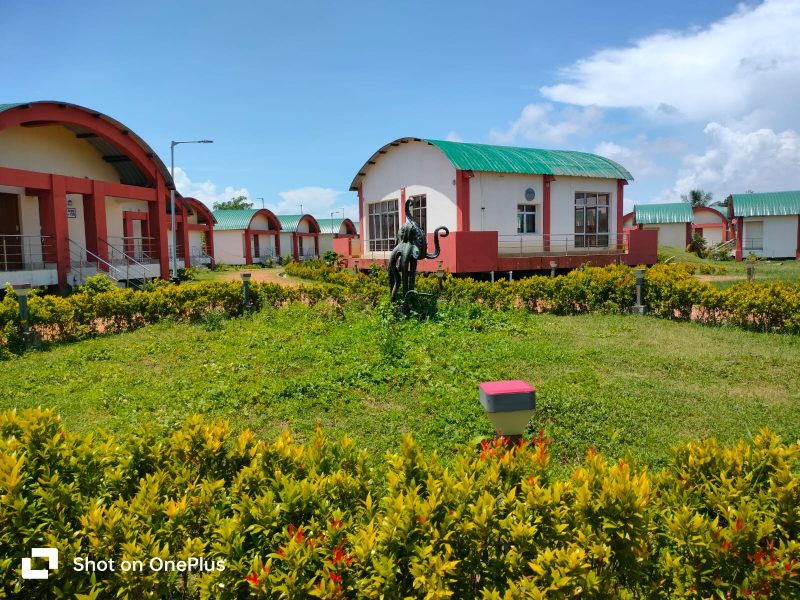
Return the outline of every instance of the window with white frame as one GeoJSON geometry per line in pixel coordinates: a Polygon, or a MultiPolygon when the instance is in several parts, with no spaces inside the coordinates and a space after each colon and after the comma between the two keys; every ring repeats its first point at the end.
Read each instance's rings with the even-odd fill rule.
{"type": "Polygon", "coordinates": [[[426,195],[422,194],[422,195],[411,196],[410,198],[413,202],[412,215],[415,220],[423,231],[427,232],[427,218],[426,199],[426,195]]]}
{"type": "Polygon", "coordinates": [[[594,247],[606,247],[609,243],[609,212],[610,194],[606,193],[584,192],[575,192],[575,247],[583,248],[594,247]]]}
{"type": "Polygon", "coordinates": [[[528,234],[535,233],[536,227],[536,206],[531,204],[518,204],[517,217],[517,234],[528,234]]]}
{"type": "Polygon", "coordinates": [[[368,223],[369,229],[369,251],[384,251],[391,250],[396,243],[399,219],[398,206],[398,199],[393,199],[369,204],[367,208],[368,223]]]}

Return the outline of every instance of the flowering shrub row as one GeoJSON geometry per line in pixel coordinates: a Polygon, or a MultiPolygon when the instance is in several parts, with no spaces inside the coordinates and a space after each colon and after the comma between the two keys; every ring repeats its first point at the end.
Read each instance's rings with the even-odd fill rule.
{"type": "Polygon", "coordinates": [[[501,440],[484,441],[478,448],[466,448],[450,466],[426,455],[407,437],[380,467],[370,467],[365,454],[347,439],[334,443],[319,432],[304,444],[297,444],[287,435],[265,444],[246,431],[234,437],[225,423],[209,424],[194,416],[174,432],[145,431],[124,439],[71,433],[49,410],[0,413],[0,596],[103,598],[119,597],[244,598],[458,598],[631,597],[667,598],[726,597],[787,598],[800,595],[800,479],[800,444],[786,444],[767,431],[734,447],[722,447],[712,440],[680,446],[668,468],[655,474],[623,460],[613,461],[591,451],[567,481],[553,478],[545,439],[507,447],[501,440]],[[22,580],[19,566],[32,547],[57,547],[61,566],[45,580],[22,580]],[[75,560],[115,560],[116,569],[90,573],[74,571],[75,560]],[[194,558],[194,567],[178,571],[153,570],[156,565],[194,558]],[[139,560],[144,567],[138,572],[122,571],[121,565],[139,560]]]}
{"type": "MultiPolygon", "coordinates": [[[[782,283],[742,283],[722,290],[693,276],[695,266],[690,264],[665,265],[659,264],[647,270],[642,300],[651,312],[661,317],[732,325],[755,330],[800,334],[800,284],[782,283]]],[[[635,301],[635,280],[633,270],[626,266],[582,267],[559,277],[534,276],[510,282],[503,279],[494,283],[446,276],[442,299],[460,302],[476,302],[497,308],[524,308],[531,311],[573,314],[600,311],[618,313],[628,312],[635,301]]],[[[374,278],[359,276],[314,263],[292,263],[285,268],[291,274],[320,281],[362,287],[374,278]]],[[[433,276],[420,276],[417,287],[423,292],[436,291],[437,283],[433,276]]]]}

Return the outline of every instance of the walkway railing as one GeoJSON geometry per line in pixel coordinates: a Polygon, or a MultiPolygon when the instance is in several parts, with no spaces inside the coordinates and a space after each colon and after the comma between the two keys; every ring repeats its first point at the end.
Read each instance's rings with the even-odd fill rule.
{"type": "Polygon", "coordinates": [[[123,270],[95,254],[73,240],[69,239],[70,253],[71,271],[73,275],[78,274],[73,284],[83,285],[88,277],[102,273],[106,275],[116,283],[124,282],[125,278],[125,274],[123,270]]]}
{"type": "Polygon", "coordinates": [[[498,235],[498,255],[506,257],[521,257],[598,254],[619,254],[627,251],[627,234],[603,233],[599,234],[534,234],[498,235]]]}
{"type": "MultiPolygon", "coordinates": [[[[138,280],[145,282],[157,275],[151,272],[151,269],[123,251],[123,250],[109,243],[108,241],[98,238],[98,243],[105,246],[108,256],[108,262],[113,265],[124,273],[124,280],[128,282],[132,280],[138,280]]],[[[159,261],[155,261],[156,265],[159,261]]]]}
{"type": "Polygon", "coordinates": [[[158,263],[158,246],[155,238],[151,237],[121,236],[110,236],[107,241],[110,246],[119,250],[115,254],[113,262],[118,259],[121,262],[125,260],[132,259],[143,264],[151,264],[158,263]]]}
{"type": "Polygon", "coordinates": [[[54,240],[51,236],[29,235],[5,235],[0,235],[0,271],[16,271],[45,269],[49,265],[55,266],[55,247],[54,240]]]}

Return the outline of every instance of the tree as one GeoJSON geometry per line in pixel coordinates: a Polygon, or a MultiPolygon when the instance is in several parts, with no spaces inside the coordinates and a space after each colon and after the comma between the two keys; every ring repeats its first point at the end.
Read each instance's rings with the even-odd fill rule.
{"type": "Polygon", "coordinates": [[[231,198],[231,200],[212,204],[214,210],[235,209],[250,209],[254,206],[252,202],[248,202],[248,198],[242,195],[231,198]]]}
{"type": "Polygon", "coordinates": [[[682,195],[681,197],[684,202],[689,202],[693,206],[708,206],[713,199],[713,194],[699,189],[691,190],[688,195],[682,195]]]}

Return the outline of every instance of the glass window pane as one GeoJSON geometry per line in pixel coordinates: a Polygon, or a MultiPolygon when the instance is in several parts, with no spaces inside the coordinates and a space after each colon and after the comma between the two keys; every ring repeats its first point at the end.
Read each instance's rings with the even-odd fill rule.
{"type": "Polygon", "coordinates": [[[585,193],[579,192],[578,191],[575,195],[575,201],[576,205],[584,205],[585,203],[585,193]]]}
{"type": "Polygon", "coordinates": [[[586,194],[586,202],[587,206],[595,206],[597,202],[597,195],[595,194],[586,194]]]}
{"type": "Polygon", "coordinates": [[[585,209],[581,207],[577,207],[575,211],[575,233],[584,233],[585,227],[585,209]]]}
{"type": "Polygon", "coordinates": [[[608,206],[597,207],[598,217],[597,231],[605,233],[608,232],[608,206]]]}
{"type": "Polygon", "coordinates": [[[586,233],[595,233],[596,231],[597,220],[596,211],[597,209],[594,207],[587,207],[586,210],[585,225],[585,229],[586,233]]]}

